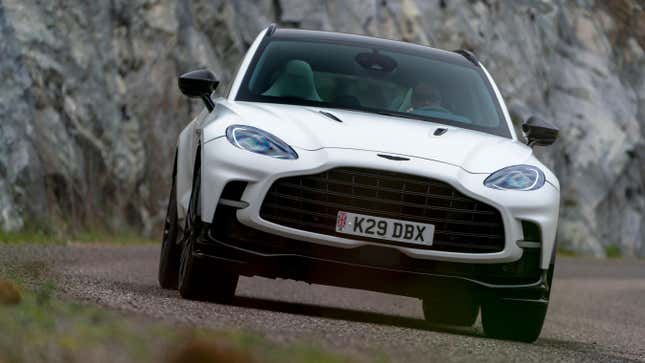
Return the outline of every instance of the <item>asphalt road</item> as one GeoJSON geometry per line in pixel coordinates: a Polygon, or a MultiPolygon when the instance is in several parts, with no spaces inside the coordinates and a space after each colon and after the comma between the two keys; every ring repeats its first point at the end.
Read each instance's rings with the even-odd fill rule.
{"type": "Polygon", "coordinates": [[[252,331],[278,342],[313,342],[328,349],[362,357],[373,357],[376,352],[384,352],[392,361],[409,362],[446,361],[608,361],[645,361],[645,261],[628,260],[558,259],[552,299],[544,329],[540,339],[532,345],[484,338],[479,320],[473,329],[442,330],[424,325],[419,300],[377,293],[307,284],[293,281],[258,278],[241,278],[233,306],[188,301],[180,298],[177,292],[159,289],[156,282],[158,246],[40,246],[32,245],[12,246],[0,245],[0,266],[27,268],[44,278],[57,280],[64,293],[74,298],[173,322],[180,322],[220,329],[238,328],[252,331]]]}

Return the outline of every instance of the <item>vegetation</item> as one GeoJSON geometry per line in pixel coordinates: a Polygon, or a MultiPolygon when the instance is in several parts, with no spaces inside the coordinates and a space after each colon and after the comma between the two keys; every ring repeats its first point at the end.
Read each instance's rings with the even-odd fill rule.
{"type": "MultiPolygon", "coordinates": [[[[223,332],[152,322],[140,317],[127,315],[93,306],[68,301],[54,297],[54,284],[44,284],[32,291],[22,292],[21,302],[4,304],[0,300],[0,363],[44,362],[170,362],[174,363],[201,362],[350,362],[349,358],[326,352],[309,344],[280,345],[248,333],[235,331],[223,332]]],[[[13,284],[5,280],[5,284],[0,284],[0,289],[13,284]]]]}
{"type": "Polygon", "coordinates": [[[606,257],[611,258],[618,258],[622,257],[621,249],[619,245],[615,244],[609,244],[604,247],[605,251],[606,257]]]}
{"type": "Polygon", "coordinates": [[[557,253],[558,256],[569,257],[573,257],[577,256],[576,252],[573,251],[568,249],[558,248],[557,253]]]}
{"type": "Polygon", "coordinates": [[[38,243],[36,244],[49,243],[61,244],[70,243],[95,243],[106,242],[120,244],[157,243],[159,239],[147,238],[132,232],[116,233],[99,230],[97,231],[90,231],[70,233],[50,232],[39,229],[34,229],[28,228],[21,231],[11,232],[0,230],[0,243],[18,244],[21,243],[38,243]]]}

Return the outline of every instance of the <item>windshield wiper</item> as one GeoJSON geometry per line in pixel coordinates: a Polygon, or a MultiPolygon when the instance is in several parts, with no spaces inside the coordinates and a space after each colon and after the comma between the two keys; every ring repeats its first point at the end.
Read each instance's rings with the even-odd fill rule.
{"type": "Polygon", "coordinates": [[[395,117],[399,117],[406,118],[410,119],[421,120],[420,118],[414,115],[405,114],[405,113],[394,112],[390,111],[377,110],[375,111],[367,111],[369,112],[373,112],[382,115],[390,116],[395,117]]]}

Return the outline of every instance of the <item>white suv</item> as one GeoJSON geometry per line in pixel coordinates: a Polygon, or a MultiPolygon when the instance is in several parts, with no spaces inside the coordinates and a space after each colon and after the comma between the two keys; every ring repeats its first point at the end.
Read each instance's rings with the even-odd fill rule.
{"type": "Polygon", "coordinates": [[[178,141],[159,272],[161,287],[178,289],[184,298],[227,302],[233,298],[239,275],[297,279],[315,283],[373,290],[422,298],[426,318],[430,323],[472,326],[480,309],[486,335],[532,342],[539,336],[548,305],[554,261],[554,248],[559,205],[559,185],[556,176],[533,155],[532,146],[553,144],[559,130],[535,116],[522,126],[530,145],[518,140],[502,97],[487,71],[470,51],[450,52],[413,44],[350,34],[284,29],[271,26],[260,33],[243,60],[226,98],[210,99],[219,82],[211,72],[199,69],[179,77],[179,88],[188,96],[201,98],[207,108],[182,131],[178,141]]]}

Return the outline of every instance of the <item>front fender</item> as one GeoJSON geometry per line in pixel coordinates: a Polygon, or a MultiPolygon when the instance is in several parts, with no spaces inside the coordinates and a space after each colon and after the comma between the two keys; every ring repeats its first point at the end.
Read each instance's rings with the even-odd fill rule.
{"type": "Polygon", "coordinates": [[[201,143],[200,131],[203,120],[207,117],[208,113],[205,108],[201,113],[190,122],[182,131],[179,136],[177,144],[177,168],[176,181],[177,211],[179,220],[183,220],[187,213],[192,187],[194,167],[197,150],[201,143]]]}

